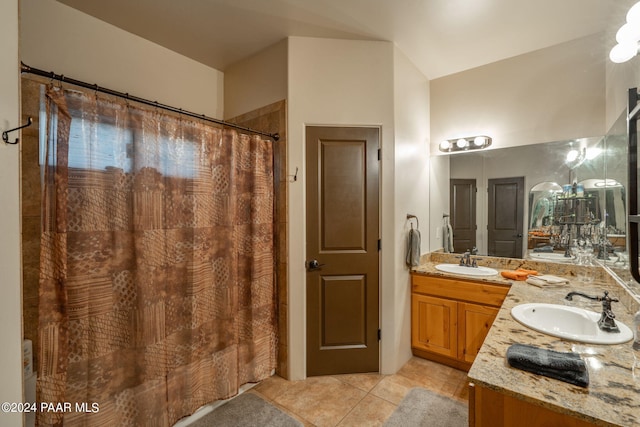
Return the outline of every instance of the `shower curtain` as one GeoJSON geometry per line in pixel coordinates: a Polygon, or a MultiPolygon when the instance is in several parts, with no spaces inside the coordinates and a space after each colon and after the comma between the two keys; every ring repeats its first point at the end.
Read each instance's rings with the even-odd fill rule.
{"type": "Polygon", "coordinates": [[[44,156],[43,226],[40,269],[38,402],[56,405],[37,413],[39,425],[169,426],[206,403],[236,395],[240,385],[267,378],[276,367],[277,331],[273,236],[274,230],[272,142],[175,116],[90,93],[49,86],[46,93],[47,141],[44,156]]]}

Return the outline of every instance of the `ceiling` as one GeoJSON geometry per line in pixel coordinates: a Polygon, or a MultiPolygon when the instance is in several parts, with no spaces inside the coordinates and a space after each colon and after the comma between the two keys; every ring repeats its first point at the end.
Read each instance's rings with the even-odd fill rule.
{"type": "Polygon", "coordinates": [[[204,64],[223,71],[230,65],[263,49],[289,36],[295,36],[392,41],[429,79],[433,79],[603,31],[614,14],[622,23],[630,1],[610,0],[181,0],[58,0],[58,1],[204,64]]]}

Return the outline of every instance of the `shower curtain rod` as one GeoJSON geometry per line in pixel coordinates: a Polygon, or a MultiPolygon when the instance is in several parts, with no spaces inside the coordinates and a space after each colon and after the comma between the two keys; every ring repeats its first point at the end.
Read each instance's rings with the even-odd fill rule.
{"type": "Polygon", "coordinates": [[[88,83],[61,75],[31,67],[21,62],[21,73],[27,73],[41,76],[89,89],[99,92],[122,98],[143,104],[156,107],[176,113],[214,123],[224,126],[234,128],[243,131],[268,137],[275,141],[279,140],[279,133],[269,133],[256,130],[229,122],[205,116],[204,114],[198,114],[160,103],[156,101],[152,101],[125,93],[101,87],[96,84],[92,84],[88,83]]]}

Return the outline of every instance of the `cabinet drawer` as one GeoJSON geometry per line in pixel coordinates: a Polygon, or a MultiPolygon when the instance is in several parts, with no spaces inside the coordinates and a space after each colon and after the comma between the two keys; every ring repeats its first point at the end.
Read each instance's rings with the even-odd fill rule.
{"type": "Polygon", "coordinates": [[[467,301],[499,307],[501,306],[509,290],[510,287],[483,283],[454,279],[417,275],[412,275],[412,292],[421,294],[453,299],[461,301],[467,301]]]}

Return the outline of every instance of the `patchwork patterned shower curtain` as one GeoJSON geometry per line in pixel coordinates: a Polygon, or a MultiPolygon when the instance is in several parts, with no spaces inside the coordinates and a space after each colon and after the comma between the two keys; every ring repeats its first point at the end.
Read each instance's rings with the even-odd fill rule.
{"type": "Polygon", "coordinates": [[[235,395],[240,385],[266,378],[276,366],[276,308],[273,237],[274,211],[272,143],[175,116],[87,93],[50,86],[47,91],[47,149],[44,170],[43,221],[40,280],[38,402],[68,405],[69,411],[39,411],[38,425],[93,426],[169,426],[206,403],[235,395]]]}

